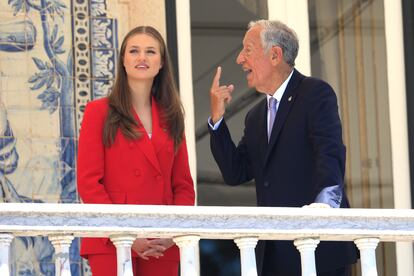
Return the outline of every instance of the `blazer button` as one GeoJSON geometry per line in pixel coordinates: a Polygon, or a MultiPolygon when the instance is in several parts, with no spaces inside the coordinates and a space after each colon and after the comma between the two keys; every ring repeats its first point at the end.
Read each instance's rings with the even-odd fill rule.
{"type": "Polygon", "coordinates": [[[270,187],[268,186],[270,185],[268,181],[265,181],[263,185],[266,187],[270,187]]]}
{"type": "Polygon", "coordinates": [[[136,169],[134,172],[134,173],[136,177],[140,176],[140,170],[136,169]]]}

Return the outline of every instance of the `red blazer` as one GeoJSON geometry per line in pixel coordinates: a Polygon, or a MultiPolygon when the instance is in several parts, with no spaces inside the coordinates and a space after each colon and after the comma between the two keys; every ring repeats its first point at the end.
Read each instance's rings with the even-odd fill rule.
{"type": "MultiPolygon", "coordinates": [[[[159,115],[161,111],[153,98],[152,105],[152,138],[150,139],[142,126],[139,130],[144,133],[140,139],[134,140],[129,140],[118,130],[114,143],[108,148],[103,146],[103,126],[108,110],[108,98],[88,102],[84,115],[79,137],[77,168],[77,184],[79,195],[84,203],[121,204],[179,205],[194,205],[195,196],[192,178],[190,174],[186,144],[184,140],[175,153],[173,140],[169,136],[166,128],[159,115]]],[[[83,238],[81,245],[81,255],[85,257],[90,254],[116,254],[115,246],[106,238],[83,238]]],[[[174,246],[165,252],[163,259],[179,260],[178,248],[174,246]]],[[[136,121],[139,121],[138,115],[134,112],[136,121]]],[[[137,256],[134,251],[132,256],[137,256]]]]}

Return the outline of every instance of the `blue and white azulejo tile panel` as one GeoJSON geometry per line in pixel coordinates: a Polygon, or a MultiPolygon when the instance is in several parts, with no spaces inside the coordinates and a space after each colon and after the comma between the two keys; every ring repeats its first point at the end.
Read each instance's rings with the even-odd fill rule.
{"type": "MultiPolygon", "coordinates": [[[[106,96],[113,82],[117,53],[117,23],[115,19],[107,18],[106,7],[106,0],[34,0],[9,0],[0,2],[0,202],[49,202],[70,203],[79,202],[76,190],[76,147],[77,135],[86,103],[93,98],[106,96]]],[[[54,250],[46,237],[20,237],[13,240],[11,255],[11,275],[54,275],[54,250]]],[[[71,265],[72,275],[89,275],[88,268],[84,267],[79,255],[79,239],[75,239],[71,247],[71,265]]]]}

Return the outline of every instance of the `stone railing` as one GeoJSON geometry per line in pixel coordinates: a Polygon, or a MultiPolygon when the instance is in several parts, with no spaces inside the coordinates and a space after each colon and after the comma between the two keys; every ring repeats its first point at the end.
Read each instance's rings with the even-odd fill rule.
{"type": "Polygon", "coordinates": [[[375,249],[380,241],[414,241],[414,210],[372,209],[337,209],[291,208],[236,207],[147,206],[141,205],[44,204],[27,203],[1,203],[0,208],[0,275],[9,275],[9,256],[10,244],[15,236],[47,236],[55,248],[56,275],[70,275],[69,260],[69,247],[74,237],[109,237],[117,248],[118,268],[118,275],[132,275],[131,256],[131,244],[136,237],[172,237],[180,249],[181,263],[181,275],[189,276],[199,275],[197,247],[199,239],[233,239],[240,250],[242,276],[257,276],[254,249],[258,240],[293,240],[301,255],[302,265],[302,275],[310,276],[316,275],[314,252],[320,240],[333,240],[354,241],[361,252],[361,268],[363,276],[377,275],[375,249]]]}

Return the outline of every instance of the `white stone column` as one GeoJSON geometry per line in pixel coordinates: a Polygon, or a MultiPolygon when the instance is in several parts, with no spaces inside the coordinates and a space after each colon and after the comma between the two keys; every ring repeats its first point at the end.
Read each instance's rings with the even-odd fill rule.
{"type": "Polygon", "coordinates": [[[195,124],[194,98],[193,79],[192,70],[193,66],[192,61],[191,31],[190,0],[181,0],[175,1],[176,9],[177,46],[179,81],[179,88],[181,101],[185,111],[185,131],[186,143],[191,174],[194,181],[194,189],[197,190],[197,186],[196,179],[197,181],[196,150],[196,139],[195,135],[196,131],[195,124]]]}
{"type": "Polygon", "coordinates": [[[240,250],[241,262],[241,268],[242,276],[257,276],[257,271],[255,253],[255,248],[259,239],[251,237],[247,237],[245,238],[238,238],[234,240],[240,250]]]}
{"type": "Polygon", "coordinates": [[[180,260],[181,276],[198,276],[199,274],[198,260],[196,259],[198,247],[198,242],[199,244],[200,237],[195,235],[189,235],[185,236],[176,237],[172,240],[176,243],[180,250],[180,260]]]}
{"type": "Polygon", "coordinates": [[[109,237],[115,246],[117,251],[117,276],[133,276],[132,262],[131,251],[131,247],[136,238],[136,235],[114,235],[109,237]]]}
{"type": "Polygon", "coordinates": [[[54,247],[55,251],[55,275],[58,276],[71,276],[70,265],[69,251],[72,241],[75,238],[71,235],[63,235],[61,236],[57,235],[53,235],[48,237],[49,241],[51,242],[54,247]]]}
{"type": "Polygon", "coordinates": [[[360,251],[362,276],[376,276],[378,275],[376,265],[376,258],[375,251],[377,246],[379,242],[379,238],[362,238],[354,241],[360,251]]]}
{"type": "Polygon", "coordinates": [[[6,276],[10,275],[9,266],[10,246],[12,241],[14,237],[12,234],[4,233],[0,233],[0,275],[4,275],[6,276]]]}
{"type": "Polygon", "coordinates": [[[312,238],[307,238],[303,239],[298,239],[294,241],[294,244],[300,252],[301,258],[301,262],[302,276],[316,276],[315,251],[316,248],[320,241],[318,239],[312,238]]]}
{"type": "Polygon", "coordinates": [[[311,51],[309,17],[308,4],[308,0],[267,0],[268,10],[268,20],[280,20],[286,24],[296,32],[299,39],[300,49],[297,57],[295,61],[295,67],[301,72],[306,75],[311,75],[311,51]]]}

